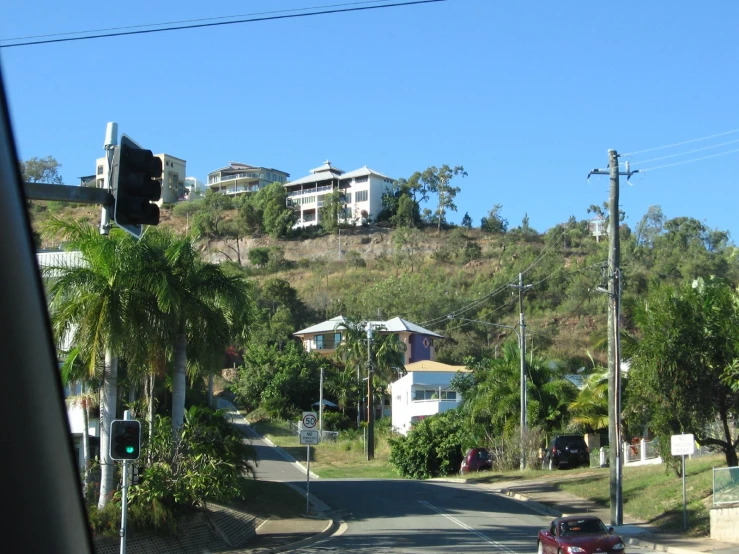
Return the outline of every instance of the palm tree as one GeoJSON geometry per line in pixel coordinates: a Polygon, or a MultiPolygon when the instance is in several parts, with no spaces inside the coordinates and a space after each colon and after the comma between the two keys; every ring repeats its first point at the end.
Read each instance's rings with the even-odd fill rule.
{"type": "Polygon", "coordinates": [[[103,508],[113,493],[113,462],[109,457],[109,424],[116,416],[118,356],[131,344],[132,329],[136,329],[150,317],[146,305],[141,303],[141,288],[142,278],[137,269],[143,265],[142,250],[136,248],[136,241],[121,231],[113,230],[108,238],[100,235],[97,227],[84,223],[51,219],[45,232],[55,234],[65,240],[67,249],[81,251],[82,264],[67,264],[44,268],[45,275],[49,280],[49,308],[56,339],[59,344],[68,339],[86,363],[88,376],[93,376],[102,361],[102,392],[100,402],[100,427],[101,481],[98,507],[103,508]]]}
{"type": "Polygon", "coordinates": [[[249,293],[246,281],[241,276],[227,276],[219,266],[202,261],[191,239],[176,237],[170,233],[157,229],[148,240],[165,254],[160,261],[162,267],[151,275],[150,289],[155,296],[159,310],[168,316],[174,330],[174,366],[172,384],[172,420],[173,432],[177,433],[184,422],[186,381],[188,365],[192,375],[205,368],[212,368],[215,356],[223,356],[233,334],[246,335],[248,321],[249,293]],[[188,344],[192,349],[188,358],[188,344]]]}
{"type": "Polygon", "coordinates": [[[351,368],[345,368],[341,370],[332,371],[328,376],[326,383],[326,388],[336,398],[338,406],[345,415],[346,407],[359,389],[359,384],[351,368]]]}
{"type": "Polygon", "coordinates": [[[569,410],[573,416],[572,420],[585,426],[588,430],[593,431],[608,427],[608,368],[598,367],[587,379],[584,387],[579,393],[576,399],[569,404],[569,410]]]}
{"type": "Polygon", "coordinates": [[[404,362],[404,353],[406,349],[405,343],[401,342],[397,334],[382,333],[380,329],[378,334],[373,334],[372,348],[374,361],[375,377],[374,383],[376,391],[379,392],[381,408],[381,418],[384,413],[385,392],[389,383],[398,379],[401,375],[405,373],[404,362]]]}

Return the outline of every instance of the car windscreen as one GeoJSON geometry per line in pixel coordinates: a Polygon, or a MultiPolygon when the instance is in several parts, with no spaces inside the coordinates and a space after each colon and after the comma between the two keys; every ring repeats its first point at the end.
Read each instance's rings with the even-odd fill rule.
{"type": "Polygon", "coordinates": [[[605,533],[606,529],[603,523],[597,519],[583,519],[579,520],[573,520],[561,523],[561,534],[564,536],[583,534],[605,533]]]}

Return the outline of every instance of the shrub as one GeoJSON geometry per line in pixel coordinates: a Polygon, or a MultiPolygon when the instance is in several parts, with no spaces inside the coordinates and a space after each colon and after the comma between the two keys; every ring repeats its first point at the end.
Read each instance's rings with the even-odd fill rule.
{"type": "Polygon", "coordinates": [[[353,424],[352,420],[347,416],[340,412],[323,412],[323,430],[334,431],[341,431],[350,429],[353,424]]]}
{"type": "Polygon", "coordinates": [[[351,250],[346,253],[346,263],[352,267],[360,268],[358,267],[366,267],[366,263],[360,253],[354,250],[351,250]]]}
{"type": "Polygon", "coordinates": [[[472,438],[468,429],[468,423],[456,409],[429,417],[413,425],[407,437],[389,438],[391,449],[389,462],[401,476],[418,479],[424,479],[456,473],[459,469],[463,456],[463,449],[471,443],[472,438]]]}

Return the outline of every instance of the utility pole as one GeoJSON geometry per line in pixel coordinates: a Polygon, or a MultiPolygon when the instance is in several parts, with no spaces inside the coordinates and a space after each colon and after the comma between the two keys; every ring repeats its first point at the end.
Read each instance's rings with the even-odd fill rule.
{"type": "Polygon", "coordinates": [[[622,493],[623,465],[621,427],[621,385],[619,325],[621,290],[619,221],[619,182],[621,174],[629,177],[639,171],[631,171],[627,162],[625,166],[626,171],[620,171],[617,150],[608,150],[609,158],[608,170],[594,169],[587,176],[608,174],[610,178],[609,221],[608,292],[609,299],[608,308],[608,371],[609,455],[610,489],[610,509],[611,525],[618,526],[623,524],[623,502],[622,493]]]}
{"type": "MultiPolygon", "coordinates": [[[[104,148],[106,152],[104,167],[104,180],[103,189],[107,192],[111,192],[111,184],[110,180],[115,146],[118,146],[118,125],[114,122],[108,122],[106,128],[106,134],[104,144],[104,148]]],[[[110,231],[110,206],[103,205],[101,211],[101,221],[99,231],[101,235],[108,235],[110,231]]]]}
{"type": "Polygon", "coordinates": [[[368,354],[367,365],[368,369],[367,386],[367,408],[368,412],[367,417],[367,461],[374,459],[374,413],[373,390],[373,378],[372,355],[372,324],[369,320],[367,323],[367,346],[368,354]]]}
{"type": "Polygon", "coordinates": [[[323,439],[322,432],[322,426],[323,404],[323,396],[324,374],[324,369],[322,366],[320,369],[320,382],[319,405],[319,432],[321,440],[323,439]]]}
{"type": "Polygon", "coordinates": [[[519,320],[520,332],[518,335],[519,340],[520,358],[520,445],[521,449],[520,470],[526,469],[526,446],[527,424],[527,405],[525,352],[526,348],[525,341],[525,323],[523,305],[523,292],[534,285],[523,285],[523,273],[519,273],[519,285],[509,285],[519,290],[519,300],[520,322],[519,320]]]}

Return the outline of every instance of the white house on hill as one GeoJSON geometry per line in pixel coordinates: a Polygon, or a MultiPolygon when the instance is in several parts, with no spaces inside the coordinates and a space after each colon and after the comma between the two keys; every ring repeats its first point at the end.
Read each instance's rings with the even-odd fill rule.
{"type": "Polygon", "coordinates": [[[406,365],[406,375],[398,380],[390,384],[389,388],[392,399],[392,425],[395,430],[405,435],[409,432],[412,424],[434,414],[442,413],[459,406],[462,400],[460,393],[454,390],[451,385],[452,379],[460,373],[470,373],[469,369],[464,366],[454,366],[428,360],[411,363],[406,365]]]}

